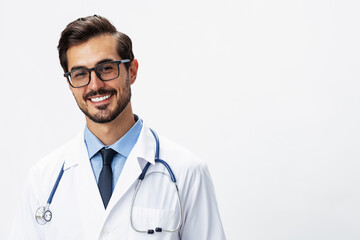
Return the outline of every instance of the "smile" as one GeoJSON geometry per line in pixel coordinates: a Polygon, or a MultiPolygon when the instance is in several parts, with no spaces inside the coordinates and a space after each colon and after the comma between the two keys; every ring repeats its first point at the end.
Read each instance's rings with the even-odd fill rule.
{"type": "Polygon", "coordinates": [[[111,94],[103,96],[99,97],[91,98],[89,99],[93,102],[100,102],[105,100],[111,97],[111,94]]]}

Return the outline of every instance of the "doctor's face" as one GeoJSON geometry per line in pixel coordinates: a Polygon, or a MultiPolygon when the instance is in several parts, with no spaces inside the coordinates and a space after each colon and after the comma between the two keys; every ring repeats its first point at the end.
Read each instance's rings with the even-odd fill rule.
{"type": "MultiPolygon", "coordinates": [[[[123,63],[119,65],[119,76],[113,80],[103,81],[92,71],[90,76],[91,78],[90,83],[86,86],[78,88],[73,88],[69,86],[79,107],[86,116],[89,119],[97,123],[105,123],[110,122],[119,116],[129,105],[131,94],[130,85],[135,82],[137,71],[137,62],[135,58],[131,63],[131,67],[127,71],[123,63]]],[[[68,64],[69,71],[80,68],[92,68],[101,63],[112,61],[122,60],[117,51],[117,42],[115,37],[111,35],[102,35],[92,38],[84,43],[70,47],[67,52],[68,64]]]]}

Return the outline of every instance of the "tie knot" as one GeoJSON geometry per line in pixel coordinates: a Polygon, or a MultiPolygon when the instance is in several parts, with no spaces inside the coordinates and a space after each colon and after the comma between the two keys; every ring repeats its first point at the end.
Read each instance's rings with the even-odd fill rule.
{"type": "Polygon", "coordinates": [[[115,154],[116,154],[116,151],[110,148],[107,149],[103,148],[100,151],[100,152],[102,156],[103,161],[103,165],[106,166],[111,165],[111,163],[115,154]]]}

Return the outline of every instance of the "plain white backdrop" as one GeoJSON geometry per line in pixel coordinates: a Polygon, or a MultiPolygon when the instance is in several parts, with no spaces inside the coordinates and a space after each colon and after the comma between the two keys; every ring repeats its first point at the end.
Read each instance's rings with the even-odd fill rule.
{"type": "Polygon", "coordinates": [[[207,162],[212,175],[225,231],[228,239],[268,240],[291,239],[360,239],[360,201],[360,124],[359,66],[360,62],[359,0],[240,0],[204,1],[186,0],[90,1],[58,0],[10,1],[0,0],[0,88],[3,102],[0,111],[1,157],[0,180],[1,198],[0,239],[7,235],[12,214],[20,195],[29,168],[42,157],[70,139],[84,128],[84,120],[68,88],[59,63],[56,48],[60,34],[69,22],[81,17],[96,14],[106,16],[120,30],[133,39],[134,53],[140,64],[137,82],[132,86],[134,111],[160,134],[188,148],[207,162]]]}

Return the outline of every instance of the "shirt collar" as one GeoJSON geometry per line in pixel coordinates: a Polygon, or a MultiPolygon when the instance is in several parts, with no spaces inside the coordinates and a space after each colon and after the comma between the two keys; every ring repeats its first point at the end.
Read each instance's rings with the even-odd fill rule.
{"type": "Polygon", "coordinates": [[[136,122],[128,132],[117,141],[113,144],[109,146],[105,146],[88,128],[87,125],[85,126],[84,137],[85,144],[87,148],[89,158],[91,159],[100,149],[104,147],[107,148],[111,148],[117,152],[118,153],[126,157],[128,157],[129,154],[133,148],[137,141],[144,123],[139,118],[136,122]]]}

